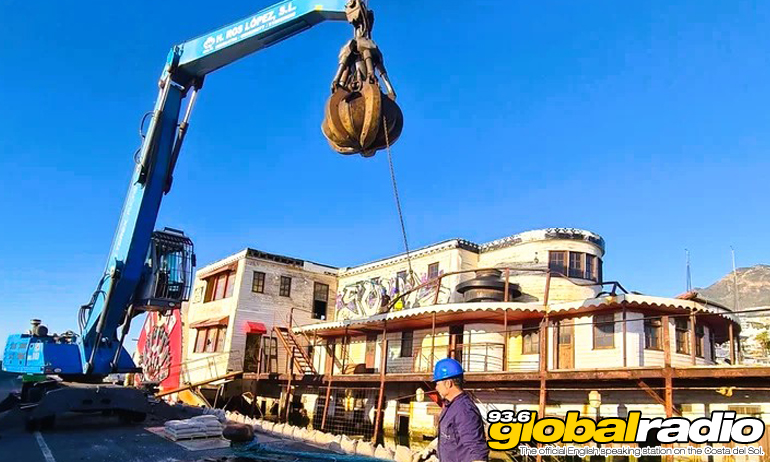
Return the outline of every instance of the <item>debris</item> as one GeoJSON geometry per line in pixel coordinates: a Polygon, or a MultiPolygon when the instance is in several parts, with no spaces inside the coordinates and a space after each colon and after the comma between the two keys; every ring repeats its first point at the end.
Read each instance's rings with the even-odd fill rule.
{"type": "Polygon", "coordinates": [[[228,422],[225,426],[222,432],[223,437],[233,442],[242,443],[251,442],[254,438],[254,431],[252,426],[250,425],[238,423],[228,422]]]}

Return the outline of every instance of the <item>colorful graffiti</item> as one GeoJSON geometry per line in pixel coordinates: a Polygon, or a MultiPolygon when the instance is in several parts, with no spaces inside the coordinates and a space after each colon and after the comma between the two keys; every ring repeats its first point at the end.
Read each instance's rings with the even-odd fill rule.
{"type": "MultiPolygon", "coordinates": [[[[424,273],[420,275],[414,274],[410,279],[406,273],[399,273],[398,275],[388,278],[377,278],[359,281],[341,288],[338,292],[336,302],[336,320],[360,319],[378,314],[388,302],[395,299],[399,294],[408,292],[413,288],[429,282],[428,274],[424,273]]],[[[395,304],[393,310],[417,308],[421,306],[432,305],[436,292],[435,286],[427,286],[408,294],[395,304]]],[[[450,291],[445,282],[439,289],[439,303],[445,303],[449,301],[450,291]]],[[[439,271],[439,276],[443,274],[443,271],[439,271]]]]}
{"type": "Polygon", "coordinates": [[[159,383],[162,389],[170,389],[178,387],[180,382],[181,347],[182,343],[181,338],[182,331],[181,326],[181,319],[179,310],[175,310],[165,316],[156,312],[148,313],[137,344],[138,364],[142,369],[142,373],[138,380],[144,382],[159,383]]]}

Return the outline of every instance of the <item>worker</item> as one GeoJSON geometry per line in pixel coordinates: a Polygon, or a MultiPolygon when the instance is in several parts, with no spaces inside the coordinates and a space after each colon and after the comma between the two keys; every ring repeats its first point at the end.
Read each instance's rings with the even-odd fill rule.
{"type": "Polygon", "coordinates": [[[445,403],[439,418],[439,436],[424,450],[414,456],[414,462],[426,461],[437,451],[439,462],[465,462],[486,461],[490,452],[486,442],[483,419],[479,410],[472,400],[468,393],[463,390],[463,376],[464,372],[461,363],[451,358],[444,358],[437,362],[434,369],[433,378],[436,390],[445,403]]]}

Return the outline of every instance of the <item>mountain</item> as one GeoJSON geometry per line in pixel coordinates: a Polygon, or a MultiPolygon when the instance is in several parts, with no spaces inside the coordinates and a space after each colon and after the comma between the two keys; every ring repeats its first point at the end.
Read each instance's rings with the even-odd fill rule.
{"type": "MultiPolygon", "coordinates": [[[[738,310],[759,307],[770,306],[770,265],[755,265],[755,266],[737,269],[738,310]]],[[[694,290],[706,298],[722,304],[730,308],[734,307],[734,277],[732,271],[717,282],[705,288],[698,288],[694,290]]]]}

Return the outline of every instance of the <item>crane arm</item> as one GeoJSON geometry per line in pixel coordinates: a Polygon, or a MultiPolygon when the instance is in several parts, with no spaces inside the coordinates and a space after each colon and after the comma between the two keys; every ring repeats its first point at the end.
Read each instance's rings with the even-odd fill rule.
{"type": "Polygon", "coordinates": [[[325,20],[346,20],[346,7],[362,0],[287,0],[252,15],[172,48],[159,81],[159,93],[130,183],[104,273],[94,296],[84,309],[80,336],[69,335],[56,338],[34,332],[10,336],[4,352],[3,370],[21,373],[56,374],[75,380],[85,380],[115,372],[134,371],[134,364],[122,345],[131,317],[141,310],[174,310],[188,296],[193,262],[178,258],[191,241],[178,232],[154,232],[162,198],[171,188],[172,176],[182,145],[195,99],[206,75],[228,64],[299,33],[325,20]],[[179,121],[183,100],[190,96],[183,120],[179,121]],[[123,336],[119,338],[118,328],[124,324],[123,336]]]}

